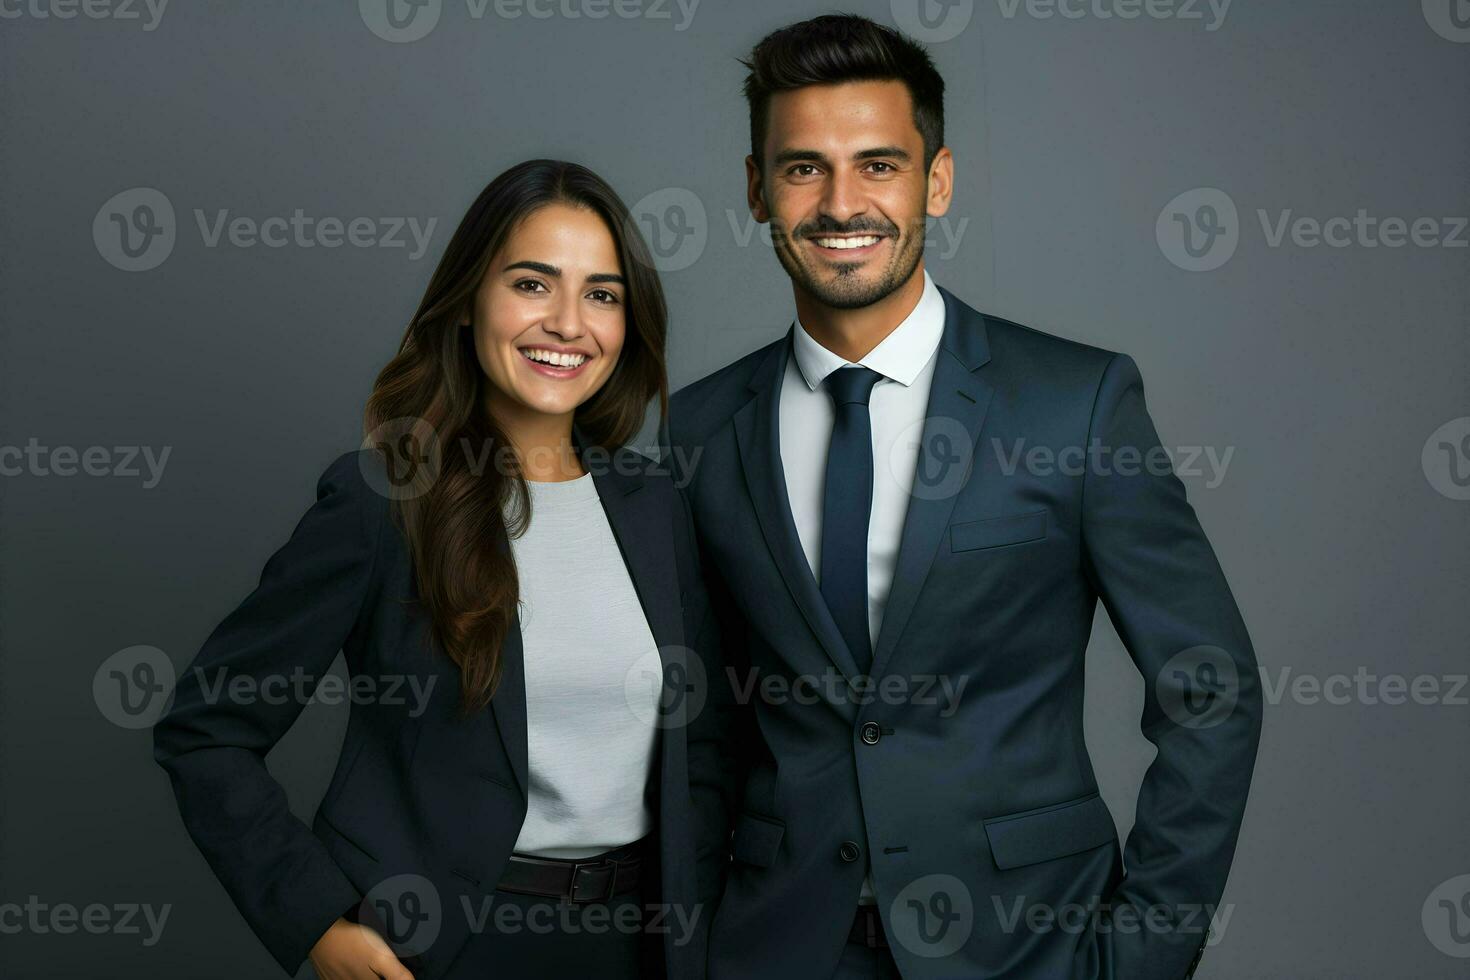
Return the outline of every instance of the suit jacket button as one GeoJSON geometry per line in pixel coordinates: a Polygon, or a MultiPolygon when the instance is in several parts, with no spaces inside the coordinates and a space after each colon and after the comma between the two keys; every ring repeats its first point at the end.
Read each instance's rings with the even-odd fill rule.
{"type": "Polygon", "coordinates": [[[839,856],[842,861],[849,863],[856,862],[861,855],[861,851],[859,845],[855,842],[850,840],[842,842],[839,848],[839,856]]]}
{"type": "Polygon", "coordinates": [[[881,737],[881,732],[880,727],[877,722],[870,721],[865,723],[861,726],[860,733],[861,740],[868,745],[874,745],[878,743],[881,737]]]}

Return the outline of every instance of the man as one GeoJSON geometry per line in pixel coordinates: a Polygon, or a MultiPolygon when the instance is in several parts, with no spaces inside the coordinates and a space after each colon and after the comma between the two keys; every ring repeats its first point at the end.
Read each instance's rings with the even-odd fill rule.
{"type": "MultiPolygon", "coordinates": [[[[746,160],[750,209],[772,228],[776,254],[791,279],[798,321],[785,336],[676,394],[669,424],[674,459],[699,461],[684,477],[729,665],[710,681],[743,722],[728,729],[730,815],[711,817],[703,845],[733,854],[709,937],[710,979],[853,977],[1178,980],[1193,973],[1234,852],[1258,741],[1261,707],[1253,650],[1226,581],[1148,417],[1139,370],[1128,356],[1075,343],[977,312],[932,282],[923,265],[924,218],[946,213],[956,172],[943,140],[943,82],[922,47],[859,16],[824,16],[774,32],[746,61],[753,152],[746,160]],[[1128,845],[1121,851],[1082,738],[1084,653],[1099,598],[1148,684],[1141,731],[1159,750],[1144,780],[1128,845]]],[[[705,811],[719,787],[696,786],[705,811]]]]}

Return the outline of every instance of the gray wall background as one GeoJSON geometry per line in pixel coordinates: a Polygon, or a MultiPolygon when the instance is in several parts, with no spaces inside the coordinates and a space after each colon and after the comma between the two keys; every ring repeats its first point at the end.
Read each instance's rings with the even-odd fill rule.
{"type": "MultiPolygon", "coordinates": [[[[358,442],[360,409],[463,209],[492,175],[527,156],[585,161],[663,225],[675,388],[780,335],[793,315],[788,284],[742,203],[746,124],[736,57],[773,26],[831,9],[827,3],[633,3],[598,20],[596,0],[490,4],[443,0],[434,29],[415,41],[389,41],[372,30],[374,3],[173,3],[162,10],[101,0],[88,13],[61,0],[0,2],[0,245],[0,447],[40,447],[0,480],[0,904],[171,906],[162,936],[26,928],[0,937],[0,972],[17,977],[264,977],[278,974],[184,834],[145,729],[128,729],[93,678],[118,650],[155,646],[181,669],[294,527],[326,462],[358,442]],[[310,219],[438,220],[425,250],[387,245],[212,244],[196,219],[290,217],[297,208],[310,219]],[[165,233],[136,261],[124,255],[111,215],[131,216],[141,202],[165,233]],[[119,446],[169,453],[160,479],[127,473],[119,446]],[[94,474],[64,475],[66,452],[106,447],[94,474]]],[[[928,249],[933,276],[978,308],[1136,357],[1166,445],[1215,451],[1183,477],[1246,615],[1268,683],[1267,730],[1227,896],[1228,926],[1197,974],[1202,978],[1465,977],[1470,907],[1453,930],[1437,899],[1470,893],[1470,710],[1465,703],[1470,371],[1465,215],[1470,214],[1470,10],[1464,0],[1237,0],[1233,4],[983,1],[925,3],[948,95],[949,141],[958,162],[955,207],[928,249]],[[1330,245],[1273,238],[1278,221],[1358,216],[1434,221],[1397,248],[1383,243],[1381,226],[1330,245]],[[1338,704],[1279,684],[1362,677],[1338,704]],[[1435,679],[1439,694],[1393,705],[1392,676],[1435,679]],[[1194,222],[1198,260],[1185,252],[1175,214],[1194,222]]],[[[1151,748],[1136,732],[1143,688],[1104,615],[1099,616],[1089,671],[1088,735],[1106,799],[1126,834],[1151,748]]],[[[310,815],[331,771],[347,709],[313,704],[269,760],[301,815],[310,815]]],[[[917,32],[913,1],[844,3],[843,7],[917,32]]]]}

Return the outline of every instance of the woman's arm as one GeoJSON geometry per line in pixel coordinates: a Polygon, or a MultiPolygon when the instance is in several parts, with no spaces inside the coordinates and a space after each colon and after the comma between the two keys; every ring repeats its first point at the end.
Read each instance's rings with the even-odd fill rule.
{"type": "Polygon", "coordinates": [[[285,544],[267,561],[256,589],[215,629],[177,684],[173,706],[154,728],[154,757],[169,774],[186,829],[250,926],[282,968],[293,975],[314,945],[362,896],[332,859],[324,844],[289,810],[284,790],[267,771],[265,755],[290,727],[338,653],[359,624],[374,587],[376,558],[389,502],[371,488],[361,471],[361,451],[341,455],[319,478],[316,499],[285,544]],[[248,692],[253,696],[232,695],[231,683],[248,692]],[[304,687],[293,679],[300,674],[310,679],[304,687]]]}

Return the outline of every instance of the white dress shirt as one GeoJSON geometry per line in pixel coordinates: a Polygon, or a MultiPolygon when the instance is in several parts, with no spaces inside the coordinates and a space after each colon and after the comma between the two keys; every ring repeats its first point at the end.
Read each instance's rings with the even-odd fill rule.
{"type": "MultiPolygon", "coordinates": [[[[876,644],[894,572],[916,468],[935,364],[944,329],[945,309],[943,298],[926,270],[923,291],[914,309],[890,334],[857,363],[883,376],[873,387],[869,404],[873,446],[874,476],[867,545],[868,622],[871,642],[876,644]]],[[[835,416],[832,400],[822,385],[828,374],[852,363],[821,346],[797,320],[794,332],[793,356],[788,359],[779,399],[779,448],[792,515],[808,565],[820,586],[822,518],[827,457],[835,416]]],[[[864,879],[861,900],[872,901],[871,876],[864,879]]]]}
{"type": "MultiPolygon", "coordinates": [[[[874,478],[867,551],[868,614],[871,641],[876,644],[896,561],[915,472],[938,348],[943,334],[945,314],[944,300],[926,271],[923,292],[914,309],[891,333],[857,363],[882,375],[872,390],[869,406],[873,445],[874,478]]],[[[827,457],[835,415],[831,399],[822,384],[827,375],[851,363],[817,343],[797,320],[794,335],[794,357],[789,357],[778,403],[780,452],[792,515],[807,561],[819,586],[823,503],[827,457]]]]}

